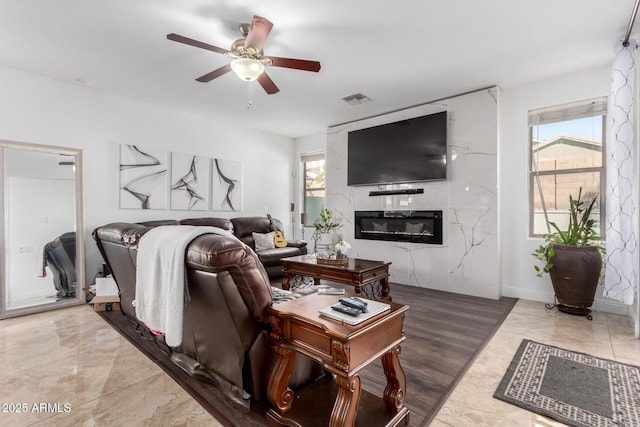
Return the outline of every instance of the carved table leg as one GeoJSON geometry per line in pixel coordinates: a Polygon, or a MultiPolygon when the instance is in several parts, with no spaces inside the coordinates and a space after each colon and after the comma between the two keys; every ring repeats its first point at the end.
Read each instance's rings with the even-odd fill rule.
{"type": "Polygon", "coordinates": [[[290,409],[294,397],[294,393],[288,386],[289,378],[292,371],[295,359],[295,351],[276,345],[275,350],[278,356],[274,367],[270,375],[267,392],[270,403],[281,412],[285,412],[290,409]]]}
{"type": "Polygon", "coordinates": [[[391,300],[390,293],[389,280],[388,276],[382,279],[381,278],[382,292],[382,298],[380,299],[387,300],[391,300]]]}
{"type": "Polygon", "coordinates": [[[283,274],[282,289],[285,290],[289,290],[290,288],[290,275],[288,272],[284,272],[283,274]]]}
{"type": "Polygon", "coordinates": [[[354,288],[355,294],[357,297],[366,296],[370,296],[363,293],[363,289],[362,285],[358,284],[354,284],[354,288]]]}
{"type": "Polygon", "coordinates": [[[382,364],[387,380],[387,385],[385,389],[383,398],[387,409],[392,413],[396,413],[403,408],[403,404],[405,395],[406,381],[404,372],[401,366],[399,358],[400,352],[400,346],[398,346],[393,349],[382,356],[382,364]]]}
{"type": "Polygon", "coordinates": [[[357,413],[361,389],[361,381],[358,375],[348,378],[339,375],[334,379],[339,387],[338,392],[331,415],[329,425],[331,427],[349,427],[354,426],[357,413]]]}

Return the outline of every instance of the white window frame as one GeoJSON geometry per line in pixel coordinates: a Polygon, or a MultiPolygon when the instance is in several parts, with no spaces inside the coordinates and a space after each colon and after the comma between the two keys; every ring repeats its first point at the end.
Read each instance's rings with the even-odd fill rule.
{"type": "MultiPolygon", "coordinates": [[[[303,222],[301,221],[303,227],[312,227],[314,223],[308,223],[310,219],[306,212],[307,204],[307,196],[306,175],[306,171],[307,169],[306,164],[310,162],[322,160],[325,162],[325,174],[326,172],[326,160],[324,151],[319,153],[315,153],[305,154],[301,155],[302,169],[302,210],[305,215],[305,221],[303,222]]],[[[325,201],[326,199],[326,175],[325,177],[325,187],[321,189],[314,189],[317,190],[325,190],[325,201]]]]}
{"type": "MultiPolygon", "coordinates": [[[[546,211],[544,197],[541,191],[540,177],[544,176],[596,172],[600,173],[600,193],[599,197],[600,213],[600,238],[604,240],[605,235],[606,191],[606,148],[607,96],[577,102],[529,111],[529,145],[528,149],[529,157],[529,237],[540,237],[547,233],[535,233],[534,226],[534,196],[537,191],[542,199],[545,218],[549,227],[549,223],[546,211]],[[596,116],[602,116],[602,164],[598,167],[591,167],[564,169],[558,169],[538,171],[533,150],[533,143],[534,139],[533,130],[535,126],[596,116]]],[[[553,231],[548,228],[547,232],[553,231]]]]}

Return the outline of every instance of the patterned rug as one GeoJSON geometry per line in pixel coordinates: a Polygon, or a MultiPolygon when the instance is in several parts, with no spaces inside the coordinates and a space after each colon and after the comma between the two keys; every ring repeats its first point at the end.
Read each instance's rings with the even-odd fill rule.
{"type": "Polygon", "coordinates": [[[570,426],[640,426],[640,367],[617,362],[538,343],[530,340],[523,340],[493,397],[541,415],[547,416],[570,426]]]}

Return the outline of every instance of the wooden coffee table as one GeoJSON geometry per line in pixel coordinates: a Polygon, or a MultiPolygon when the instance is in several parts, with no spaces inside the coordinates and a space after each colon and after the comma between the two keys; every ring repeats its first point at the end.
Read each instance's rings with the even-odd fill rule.
{"type": "Polygon", "coordinates": [[[285,290],[290,290],[292,277],[304,276],[313,277],[316,283],[320,285],[320,278],[354,286],[356,296],[362,296],[368,298],[386,301],[391,301],[389,286],[389,268],[390,262],[377,261],[354,258],[349,258],[346,265],[319,264],[314,255],[301,255],[282,259],[284,277],[281,287],[285,290]]]}
{"type": "Polygon", "coordinates": [[[400,346],[404,339],[403,322],[408,306],[389,302],[390,309],[356,325],[351,325],[324,317],[318,311],[338,302],[339,296],[311,294],[287,302],[276,304],[269,308],[270,338],[278,357],[270,376],[267,394],[272,407],[267,414],[267,423],[272,426],[330,426],[334,427],[351,426],[394,426],[408,423],[409,410],[403,405],[406,392],[405,375],[399,360],[400,346]],[[297,352],[304,354],[321,363],[335,378],[328,377],[302,389],[296,393],[287,387],[297,352]],[[360,371],[379,357],[388,383],[381,398],[361,389],[360,371]]]}

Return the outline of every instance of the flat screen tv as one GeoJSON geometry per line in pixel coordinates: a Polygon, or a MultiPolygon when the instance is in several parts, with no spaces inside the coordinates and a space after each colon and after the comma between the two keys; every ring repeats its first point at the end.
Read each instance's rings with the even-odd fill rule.
{"type": "Polygon", "coordinates": [[[446,179],[447,159],[447,111],[348,132],[348,185],[353,186],[416,182],[446,179]]]}

